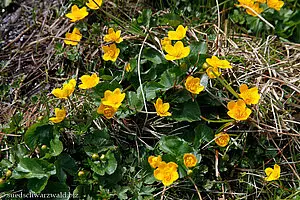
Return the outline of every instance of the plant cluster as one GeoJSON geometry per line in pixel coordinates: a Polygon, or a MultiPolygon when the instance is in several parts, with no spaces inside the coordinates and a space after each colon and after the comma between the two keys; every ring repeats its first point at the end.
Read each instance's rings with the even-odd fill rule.
{"type": "MultiPolygon", "coordinates": [[[[200,34],[196,34],[180,20],[164,16],[161,29],[156,26],[159,21],[151,22],[152,10],[146,10],[126,28],[119,19],[102,9],[103,0],[90,0],[84,3],[71,5],[71,11],[65,15],[74,26],[73,31],[67,33],[57,48],[74,64],[82,65],[80,58],[84,48],[96,43],[97,49],[93,55],[101,57],[101,66],[91,61],[85,65],[93,65],[93,70],[84,70],[79,67],[77,72],[72,74],[45,98],[46,112],[27,129],[19,129],[12,123],[2,131],[8,134],[22,134],[22,139],[16,137],[5,158],[0,161],[1,172],[0,187],[5,196],[14,191],[21,189],[27,192],[39,193],[51,193],[68,192],[67,200],[71,193],[82,199],[154,199],[167,193],[172,198],[194,198],[181,188],[187,187],[201,199],[205,191],[219,191],[224,193],[224,183],[231,191],[230,177],[239,181],[232,188],[246,187],[245,191],[253,192],[257,187],[245,183],[245,174],[235,171],[238,165],[243,168],[263,169],[254,171],[254,179],[263,187],[271,188],[280,185],[282,195],[287,196],[294,192],[281,182],[281,173],[280,160],[274,159],[274,152],[270,155],[250,147],[248,141],[251,136],[244,137],[242,133],[236,134],[229,131],[238,130],[242,127],[252,128],[251,123],[259,113],[261,96],[259,88],[252,82],[232,83],[229,78],[239,60],[223,56],[217,51],[210,55],[208,51],[208,44],[200,34]],[[94,30],[99,30],[98,21],[89,22],[88,18],[102,19],[105,15],[115,22],[108,24],[102,36],[95,34],[94,30]],[[258,157],[253,160],[255,155],[252,151],[257,151],[258,157]],[[267,166],[260,166],[267,159],[267,166]],[[78,78],[81,82],[77,87],[78,78]],[[145,28],[140,30],[137,26],[145,28]]],[[[255,17],[263,12],[261,5],[280,10],[284,3],[277,0],[261,1],[239,0],[239,7],[245,8],[247,13],[255,17]]],[[[14,122],[23,116],[15,116],[14,122]]]]}

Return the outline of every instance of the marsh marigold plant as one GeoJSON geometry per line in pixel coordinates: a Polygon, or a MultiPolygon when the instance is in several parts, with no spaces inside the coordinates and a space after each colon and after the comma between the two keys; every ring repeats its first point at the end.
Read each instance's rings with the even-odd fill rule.
{"type": "Polygon", "coordinates": [[[278,180],[280,178],[280,174],[281,170],[279,165],[276,164],[275,163],[274,168],[266,168],[265,171],[267,177],[265,177],[265,180],[268,181],[278,180]]]}
{"type": "Polygon", "coordinates": [[[188,56],[190,52],[190,47],[184,47],[183,43],[181,41],[177,41],[174,46],[170,45],[166,45],[164,49],[168,54],[164,56],[168,60],[176,60],[184,58],[188,56]]]}
{"type": "Polygon", "coordinates": [[[71,12],[66,14],[66,17],[72,20],[71,21],[71,22],[75,22],[85,18],[89,13],[87,12],[87,8],[85,7],[83,7],[79,9],[77,5],[73,5],[71,8],[71,12]]]}
{"type": "Polygon", "coordinates": [[[162,49],[165,50],[165,47],[168,45],[172,45],[171,40],[167,37],[165,37],[165,38],[161,40],[162,49]]]}
{"type": "Polygon", "coordinates": [[[283,1],[279,0],[267,0],[267,3],[268,7],[272,8],[278,11],[283,7],[284,3],[283,1]]]}
{"type": "Polygon", "coordinates": [[[113,106],[105,105],[102,103],[101,103],[97,110],[97,113],[102,114],[108,119],[111,119],[115,114],[117,112],[117,108],[111,107],[113,106]]]}
{"type": "Polygon", "coordinates": [[[191,153],[188,153],[184,154],[183,158],[184,164],[187,168],[195,167],[197,163],[197,159],[195,155],[191,153]]]}
{"type": "Polygon", "coordinates": [[[200,78],[195,78],[192,76],[190,76],[186,79],[185,84],[185,88],[190,92],[194,94],[198,94],[202,91],[204,90],[204,85],[203,87],[200,83],[200,78]]]}
{"type": "Polygon", "coordinates": [[[214,139],[216,144],[221,147],[223,147],[227,146],[230,140],[230,136],[226,133],[223,132],[219,133],[215,135],[215,139],[214,139]]]}
{"type": "Polygon", "coordinates": [[[149,156],[148,158],[148,162],[152,168],[157,168],[162,161],[162,159],[160,155],[156,156],[158,157],[153,156],[149,156]]]}
{"type": "Polygon", "coordinates": [[[189,27],[184,27],[181,25],[179,25],[176,30],[177,31],[169,31],[168,34],[168,39],[171,40],[181,40],[186,36],[186,32],[188,28],[189,27]]]}
{"type": "Polygon", "coordinates": [[[228,68],[232,68],[232,67],[228,61],[226,60],[220,60],[218,57],[214,56],[210,57],[212,58],[207,58],[206,61],[210,66],[224,69],[228,68]]]}
{"type": "Polygon", "coordinates": [[[212,79],[213,79],[220,76],[221,74],[221,73],[218,67],[208,67],[206,70],[207,76],[212,79]]]}
{"type": "Polygon", "coordinates": [[[103,58],[105,61],[109,61],[109,60],[113,62],[115,62],[119,55],[120,51],[119,47],[118,49],[117,46],[114,44],[112,44],[108,46],[103,46],[102,48],[104,52],[103,58]]]}
{"type": "Polygon", "coordinates": [[[96,10],[100,8],[102,4],[102,0],[89,0],[86,4],[86,6],[93,10],[96,10]]]}
{"type": "Polygon", "coordinates": [[[68,97],[74,92],[76,84],[76,80],[75,79],[71,79],[68,83],[63,84],[63,87],[61,88],[55,88],[52,92],[53,95],[58,98],[62,98],[66,99],[68,97]]]}
{"type": "Polygon", "coordinates": [[[66,39],[64,41],[65,44],[70,45],[77,45],[80,40],[81,40],[82,36],[82,35],[79,30],[78,28],[74,28],[72,32],[73,33],[66,33],[66,37],[65,35],[66,39]]]}
{"type": "Polygon", "coordinates": [[[162,99],[160,98],[159,97],[156,101],[156,103],[154,105],[158,116],[159,115],[160,117],[171,116],[171,113],[169,112],[168,111],[170,107],[169,103],[163,103],[162,99]]]}
{"type": "Polygon", "coordinates": [[[242,84],[239,88],[239,89],[241,93],[240,95],[239,93],[239,97],[243,99],[244,100],[246,104],[250,105],[253,104],[257,104],[259,102],[260,96],[258,92],[258,88],[256,87],[255,87],[248,89],[248,86],[246,84],[242,84]]]}
{"type": "Polygon", "coordinates": [[[89,89],[95,87],[99,82],[99,78],[96,73],[94,73],[90,76],[91,75],[84,75],[80,77],[80,79],[82,82],[83,83],[78,86],[78,87],[82,89],[89,89]]]}
{"type": "Polygon", "coordinates": [[[154,176],[157,180],[162,181],[162,182],[164,186],[168,186],[170,185],[179,178],[179,175],[177,170],[178,166],[177,164],[173,162],[169,162],[167,163],[163,161],[157,166],[159,167],[155,170],[154,171],[154,176]]]}
{"type": "Polygon", "coordinates": [[[116,88],[114,91],[106,90],[104,93],[104,98],[101,99],[102,104],[108,106],[110,106],[116,109],[117,109],[121,106],[122,102],[123,101],[125,97],[125,93],[121,93],[121,92],[120,88],[116,88]]]}
{"type": "Polygon", "coordinates": [[[49,118],[50,121],[54,123],[59,123],[65,119],[66,115],[66,111],[65,109],[55,108],[55,117],[53,117],[49,118]]]}
{"type": "Polygon", "coordinates": [[[233,101],[229,102],[227,106],[227,108],[230,110],[227,113],[230,117],[236,120],[247,120],[250,115],[252,112],[248,107],[247,109],[245,102],[243,100],[239,99],[237,102],[233,101]]]}
{"type": "Polygon", "coordinates": [[[113,28],[109,28],[108,30],[108,34],[104,36],[104,41],[107,42],[111,42],[120,43],[124,40],[123,39],[121,36],[121,30],[119,30],[115,32],[113,28]]]}
{"type": "Polygon", "coordinates": [[[130,72],[131,70],[131,65],[132,64],[128,63],[125,65],[125,70],[126,72],[130,72]]]}

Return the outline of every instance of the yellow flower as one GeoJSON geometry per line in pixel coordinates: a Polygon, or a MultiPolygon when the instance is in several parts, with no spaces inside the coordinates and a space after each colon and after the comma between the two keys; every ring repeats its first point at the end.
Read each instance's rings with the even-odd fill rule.
{"type": "Polygon", "coordinates": [[[72,32],[73,33],[66,33],[66,40],[65,38],[64,43],[68,44],[69,45],[77,45],[80,40],[81,40],[82,36],[82,35],[79,30],[80,29],[74,28],[72,32]]]}
{"type": "Polygon", "coordinates": [[[86,7],[82,7],[80,10],[77,5],[73,5],[71,8],[71,13],[67,13],[66,16],[67,18],[71,19],[71,22],[75,22],[85,18],[89,13],[88,14],[87,9],[86,7]]]}
{"type": "Polygon", "coordinates": [[[116,88],[113,92],[109,90],[106,90],[104,93],[104,98],[101,99],[102,103],[103,104],[108,106],[112,106],[113,108],[118,109],[120,107],[121,103],[124,99],[125,97],[125,93],[121,93],[121,90],[118,88],[116,88]]]}
{"type": "Polygon", "coordinates": [[[172,45],[171,40],[167,37],[165,37],[165,38],[161,40],[162,49],[165,50],[166,45],[172,45]]]}
{"type": "Polygon", "coordinates": [[[132,71],[131,70],[131,66],[129,62],[125,67],[125,71],[128,72],[132,71]]]}
{"type": "Polygon", "coordinates": [[[266,168],[265,171],[267,177],[265,177],[265,180],[268,181],[278,180],[280,176],[280,166],[276,164],[274,165],[274,169],[270,168],[266,168]]]}
{"type": "Polygon", "coordinates": [[[226,69],[227,68],[232,68],[232,67],[228,61],[226,60],[221,60],[215,56],[212,56],[212,58],[207,58],[206,61],[210,66],[215,67],[226,69]]]}
{"type": "Polygon", "coordinates": [[[68,83],[63,84],[63,88],[62,89],[58,88],[55,88],[52,92],[53,95],[58,98],[64,98],[66,99],[68,97],[74,92],[76,84],[76,80],[75,79],[71,79],[68,83]]]}
{"type": "Polygon", "coordinates": [[[259,4],[260,3],[264,3],[267,1],[265,0],[238,0],[240,4],[235,6],[242,7],[246,8],[246,11],[249,15],[256,16],[258,15],[256,14],[247,7],[249,7],[253,9],[256,13],[260,14],[263,10],[263,9],[259,7],[259,4]],[[255,2],[259,2],[259,3],[255,3],[255,2]]]}
{"type": "Polygon", "coordinates": [[[252,112],[248,107],[247,109],[245,102],[243,100],[239,99],[237,102],[233,101],[232,101],[227,104],[227,108],[230,110],[227,113],[230,117],[236,120],[245,120],[249,117],[252,112]]]}
{"type": "Polygon", "coordinates": [[[183,161],[184,159],[184,164],[187,168],[196,166],[197,162],[197,159],[195,155],[190,153],[186,153],[185,155],[184,153],[183,161]]]}
{"type": "Polygon", "coordinates": [[[266,3],[266,0],[255,0],[255,2],[264,3],[266,3]]]}
{"type": "Polygon", "coordinates": [[[263,9],[259,7],[259,3],[256,3],[252,5],[251,8],[257,13],[255,13],[251,10],[248,8],[246,10],[247,14],[254,16],[258,16],[256,15],[259,14],[263,12],[263,9]]]}
{"type": "Polygon", "coordinates": [[[168,36],[169,40],[179,40],[183,39],[186,35],[186,30],[187,32],[188,27],[185,27],[185,28],[181,25],[179,25],[176,30],[177,31],[170,31],[168,32],[168,36]]]}
{"type": "Polygon", "coordinates": [[[88,0],[90,1],[85,4],[91,9],[96,10],[100,8],[102,4],[102,0],[88,0]]]}
{"type": "Polygon", "coordinates": [[[162,181],[163,185],[168,186],[170,185],[179,178],[179,175],[177,171],[178,166],[177,164],[173,162],[165,163],[166,162],[161,162],[156,170],[154,170],[154,177],[158,180],[162,181]]]}
{"type": "Polygon", "coordinates": [[[55,108],[55,115],[57,116],[49,118],[49,120],[53,122],[54,123],[58,123],[62,121],[63,121],[66,116],[66,112],[65,109],[63,109],[55,108]]]}
{"type": "Polygon", "coordinates": [[[278,11],[279,11],[284,4],[284,2],[279,0],[268,0],[267,3],[268,7],[272,8],[278,11]]]}
{"type": "Polygon", "coordinates": [[[216,144],[221,147],[224,147],[228,145],[230,138],[230,136],[226,133],[223,132],[219,133],[215,135],[215,139],[214,139],[216,144]]]}
{"type": "Polygon", "coordinates": [[[170,43],[170,45],[166,45],[164,50],[168,53],[165,57],[168,60],[175,60],[187,57],[189,55],[190,51],[190,47],[184,47],[183,43],[181,41],[177,41],[173,47],[170,43]]]}
{"type": "Polygon", "coordinates": [[[160,155],[156,156],[158,157],[153,156],[149,156],[148,158],[148,162],[152,168],[157,168],[162,161],[162,159],[160,155]]]}
{"type": "Polygon", "coordinates": [[[114,62],[115,62],[120,52],[120,49],[116,47],[116,45],[114,44],[112,44],[108,46],[103,46],[102,48],[104,52],[103,59],[106,61],[110,60],[114,62]]]}
{"type": "Polygon", "coordinates": [[[260,95],[258,93],[258,89],[259,88],[255,87],[248,89],[248,86],[246,84],[242,84],[239,88],[239,89],[241,93],[241,94],[238,95],[244,100],[246,104],[250,105],[253,104],[257,104],[260,98],[260,95]]]}
{"type": "Polygon", "coordinates": [[[189,76],[186,80],[185,84],[185,88],[190,92],[194,94],[198,94],[202,91],[204,90],[204,86],[200,85],[200,78],[194,78],[193,76],[189,76]]]}
{"type": "Polygon", "coordinates": [[[105,105],[102,103],[101,103],[97,110],[97,113],[102,114],[108,119],[112,118],[116,112],[117,110],[117,109],[111,106],[105,105]]]}
{"type": "Polygon", "coordinates": [[[159,97],[156,101],[156,103],[154,105],[158,116],[159,115],[161,117],[167,116],[171,116],[171,113],[169,112],[168,111],[170,107],[169,103],[163,103],[162,99],[160,98],[159,97]]]}
{"type": "Polygon", "coordinates": [[[108,34],[104,36],[104,41],[106,42],[110,42],[121,43],[123,40],[121,36],[120,38],[121,32],[120,30],[119,30],[115,32],[113,28],[109,28],[108,33],[108,34]]]}
{"type": "Polygon", "coordinates": [[[89,89],[95,87],[99,82],[99,78],[96,73],[94,73],[90,76],[88,75],[84,75],[80,77],[80,79],[82,82],[83,83],[78,86],[78,87],[82,89],[89,89]]]}
{"type": "Polygon", "coordinates": [[[221,75],[221,74],[218,67],[210,67],[206,69],[206,74],[207,72],[208,77],[212,79],[217,77],[221,75]]]}

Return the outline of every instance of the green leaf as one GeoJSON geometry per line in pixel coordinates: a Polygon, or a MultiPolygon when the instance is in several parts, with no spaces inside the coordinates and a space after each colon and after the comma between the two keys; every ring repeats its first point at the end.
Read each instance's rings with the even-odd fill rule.
{"type": "Polygon", "coordinates": [[[51,125],[45,125],[37,123],[35,124],[33,124],[26,132],[24,138],[26,144],[30,149],[34,149],[35,148],[37,144],[44,144],[48,146],[50,145],[50,141],[53,137],[53,126],[51,125]]]}
{"type": "Polygon", "coordinates": [[[61,141],[60,142],[59,137],[57,134],[56,137],[52,140],[50,141],[50,145],[51,155],[54,156],[58,156],[63,150],[63,145],[61,141]]]}
{"type": "Polygon", "coordinates": [[[30,191],[35,193],[39,193],[44,190],[44,189],[47,184],[49,177],[44,177],[40,179],[36,178],[33,178],[29,179],[28,184],[27,186],[30,191]]]}
{"type": "Polygon", "coordinates": [[[172,114],[172,118],[177,121],[189,121],[187,122],[199,121],[201,120],[200,116],[201,114],[199,106],[197,102],[195,101],[190,100],[186,102],[187,103],[177,105],[177,107],[175,107],[171,110],[173,110],[172,114]]]}
{"type": "Polygon", "coordinates": [[[122,187],[118,186],[116,189],[116,193],[117,193],[119,199],[122,200],[128,199],[128,197],[126,193],[129,189],[129,187],[128,186],[122,187]]]}
{"type": "Polygon", "coordinates": [[[177,15],[174,13],[168,13],[170,14],[166,14],[159,18],[159,25],[169,25],[175,27],[176,27],[181,24],[183,23],[183,22],[182,18],[178,15],[177,15]]]}
{"type": "Polygon", "coordinates": [[[109,81],[113,80],[113,77],[109,75],[104,75],[100,76],[101,79],[105,81],[109,81]]]}
{"type": "Polygon", "coordinates": [[[183,103],[190,100],[192,98],[189,91],[185,90],[181,90],[177,92],[174,92],[168,96],[168,99],[172,99],[171,100],[170,104],[175,103],[183,103]]]}
{"type": "Polygon", "coordinates": [[[108,160],[108,164],[105,171],[106,171],[106,173],[110,175],[110,174],[114,173],[117,167],[117,162],[114,155],[111,151],[108,151],[105,156],[108,160]]]}
{"type": "Polygon", "coordinates": [[[206,42],[192,42],[190,45],[190,53],[191,51],[190,55],[196,55],[203,54],[207,54],[207,50],[208,50],[206,42]]]}
{"type": "Polygon", "coordinates": [[[143,13],[137,18],[137,22],[141,25],[143,25],[147,27],[148,28],[149,28],[151,16],[152,15],[152,11],[149,9],[145,9],[141,12],[143,13]]]}
{"type": "Polygon", "coordinates": [[[179,157],[183,156],[184,153],[188,153],[193,152],[192,146],[191,148],[188,143],[182,139],[176,136],[164,136],[160,139],[159,144],[159,148],[165,153],[170,154],[174,156],[179,157]]]}
{"type": "Polygon", "coordinates": [[[146,184],[153,184],[156,180],[154,176],[152,170],[150,174],[149,172],[145,177],[143,182],[146,184]]]}
{"type": "Polygon", "coordinates": [[[164,90],[167,90],[173,87],[176,80],[176,74],[172,72],[170,71],[172,70],[168,70],[166,71],[161,75],[161,79],[159,83],[163,86],[164,86],[164,90]]]}
{"type": "Polygon", "coordinates": [[[28,178],[36,178],[40,179],[46,177],[50,177],[48,176],[53,175],[56,173],[54,165],[44,160],[40,160],[36,158],[22,158],[15,169],[14,170],[12,177],[12,178],[17,179],[28,178]]]}
{"type": "MultiPolygon", "coordinates": [[[[159,91],[163,89],[165,87],[163,86],[159,83],[152,81],[151,82],[147,82],[143,87],[144,90],[143,90],[146,97],[147,101],[154,99],[156,96],[156,91],[159,91]]],[[[142,99],[142,96],[140,86],[137,90],[137,94],[140,99],[142,99]]]]}
{"type": "Polygon", "coordinates": [[[130,92],[127,92],[126,96],[128,101],[129,107],[132,107],[136,109],[137,110],[141,110],[143,108],[143,104],[142,100],[138,98],[137,93],[132,91],[128,91],[130,92]]]}
{"type": "Polygon", "coordinates": [[[60,154],[55,162],[55,166],[65,171],[69,174],[73,176],[75,176],[78,170],[78,168],[77,164],[76,164],[74,159],[68,154],[64,153],[63,153],[61,154],[60,154]]]}
{"type": "Polygon", "coordinates": [[[213,140],[214,138],[214,133],[212,129],[206,125],[204,124],[199,124],[194,130],[195,134],[194,145],[195,148],[199,148],[202,143],[205,142],[209,142],[213,140]]]}
{"type": "Polygon", "coordinates": [[[7,158],[6,160],[5,158],[1,160],[0,164],[0,168],[11,168],[13,166],[13,162],[12,164],[7,158]]]}
{"type": "Polygon", "coordinates": [[[109,137],[106,129],[102,130],[98,130],[91,134],[89,134],[85,137],[84,144],[84,149],[87,154],[88,155],[90,156],[95,153],[102,153],[114,148],[114,146],[111,140],[109,140],[109,137]]]}
{"type": "Polygon", "coordinates": [[[207,52],[207,46],[206,42],[194,42],[190,44],[190,52],[189,57],[188,57],[191,64],[195,65],[201,62],[202,61],[202,57],[199,56],[201,55],[205,55],[207,52]]]}
{"type": "Polygon", "coordinates": [[[151,48],[145,48],[143,51],[143,58],[144,58],[149,61],[153,62],[155,64],[161,64],[163,59],[161,54],[157,51],[151,48]]]}

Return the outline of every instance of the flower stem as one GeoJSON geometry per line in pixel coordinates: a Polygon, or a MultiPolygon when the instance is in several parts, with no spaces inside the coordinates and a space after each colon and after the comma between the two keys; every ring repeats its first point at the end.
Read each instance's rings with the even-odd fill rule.
{"type": "Polygon", "coordinates": [[[239,96],[234,90],[228,83],[224,78],[221,78],[215,73],[214,72],[212,69],[211,71],[215,76],[218,81],[233,95],[237,98],[239,98],[239,96]]]}
{"type": "Polygon", "coordinates": [[[236,120],[232,119],[227,119],[213,120],[208,119],[202,116],[199,117],[205,121],[215,123],[220,123],[233,122],[236,120]]]}
{"type": "Polygon", "coordinates": [[[199,199],[202,200],[202,198],[198,188],[194,181],[191,177],[188,177],[189,179],[193,184],[197,192],[199,199]]]}
{"type": "Polygon", "coordinates": [[[166,186],[164,186],[161,197],[161,200],[163,200],[165,191],[166,191],[166,186]]]}

